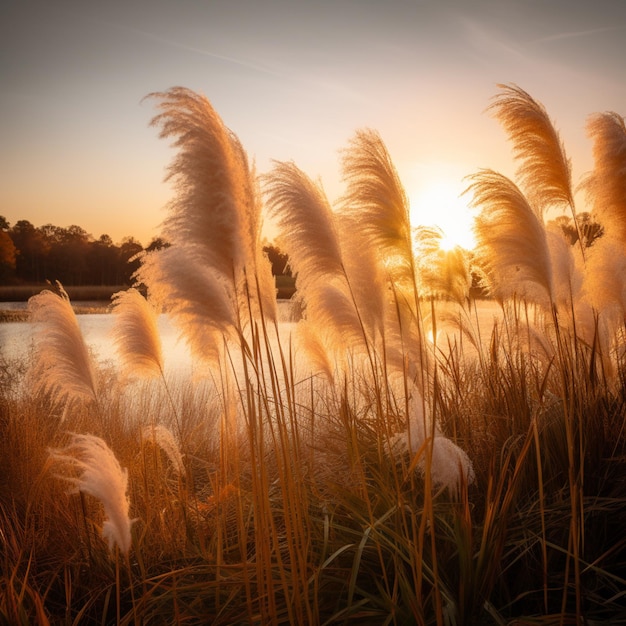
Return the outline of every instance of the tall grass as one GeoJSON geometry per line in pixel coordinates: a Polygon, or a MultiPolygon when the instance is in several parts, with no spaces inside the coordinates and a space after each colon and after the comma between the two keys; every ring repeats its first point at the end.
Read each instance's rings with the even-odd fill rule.
{"type": "MultiPolygon", "coordinates": [[[[478,268],[459,249],[448,258],[437,247],[437,233],[411,229],[406,196],[383,141],[374,131],[359,131],[341,158],[347,194],[332,208],[320,188],[292,163],[277,163],[259,182],[240,143],[203,97],[181,87],[154,96],[160,111],[154,122],[179,150],[169,172],[178,192],[163,226],[173,246],[145,256],[137,276],[149,299],[132,290],[115,296],[114,340],[120,363],[97,366],[86,348],[67,296],[46,292],[30,302],[41,334],[28,370],[2,363],[0,463],[1,617],[7,623],[421,624],[618,623],[626,619],[625,505],[624,278],[614,239],[598,240],[584,256],[570,249],[545,223],[545,206],[558,203],[573,210],[567,159],[543,108],[517,87],[506,87],[497,101],[497,115],[513,135],[517,157],[524,162],[519,185],[494,171],[478,172],[469,183],[480,215],[476,223],[478,268]],[[274,286],[259,243],[262,199],[280,228],[280,244],[289,254],[303,318],[290,333],[277,320],[274,286]],[[167,312],[194,354],[193,375],[187,379],[170,370],[154,324],[157,311],[167,312]],[[482,304],[469,299],[469,271],[482,274],[501,311],[488,325],[481,319],[482,304]],[[80,492],[67,492],[67,478],[80,492]]],[[[598,159],[589,194],[617,170],[608,154],[598,159]]]]}

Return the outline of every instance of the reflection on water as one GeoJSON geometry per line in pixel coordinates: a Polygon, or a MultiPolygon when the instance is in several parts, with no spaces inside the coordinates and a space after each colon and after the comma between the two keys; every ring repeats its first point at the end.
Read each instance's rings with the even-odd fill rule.
{"type": "MultiPolygon", "coordinates": [[[[77,314],[78,321],[86,343],[100,362],[115,361],[117,357],[111,339],[110,333],[115,319],[114,315],[103,313],[77,314]]],[[[192,360],[187,345],[172,321],[165,315],[160,315],[158,325],[161,338],[166,369],[179,371],[184,370],[188,371],[192,366],[192,360]]],[[[33,325],[28,322],[0,323],[0,356],[11,360],[28,358],[33,348],[33,325]]],[[[495,303],[484,303],[477,308],[475,322],[484,332],[480,341],[488,340],[494,319],[501,317],[501,311],[495,303]]],[[[290,301],[279,301],[279,315],[281,336],[287,340],[294,325],[292,305],[290,301]]],[[[437,345],[444,348],[447,344],[446,336],[459,335],[459,329],[446,318],[442,309],[438,328],[442,335],[437,345]]],[[[471,347],[466,340],[464,346],[466,350],[471,347]]]]}
{"type": "MultiPolygon", "coordinates": [[[[106,313],[77,314],[77,319],[83,335],[85,342],[98,360],[102,362],[113,361],[117,358],[110,334],[116,316],[106,313]]],[[[34,347],[34,326],[29,322],[12,322],[10,323],[0,323],[0,355],[10,360],[17,359],[27,359],[34,347]]],[[[166,315],[159,315],[158,326],[162,343],[166,369],[173,369],[190,368],[192,362],[190,354],[184,339],[180,339],[180,334],[178,330],[166,315]]],[[[281,331],[290,332],[292,326],[291,322],[291,303],[287,301],[280,301],[279,306],[279,317],[281,321],[281,331]]],[[[10,303],[2,303],[2,308],[10,309],[10,303]]],[[[19,306],[25,303],[14,303],[19,306]]],[[[10,310],[20,309],[16,307],[10,310]]]]}

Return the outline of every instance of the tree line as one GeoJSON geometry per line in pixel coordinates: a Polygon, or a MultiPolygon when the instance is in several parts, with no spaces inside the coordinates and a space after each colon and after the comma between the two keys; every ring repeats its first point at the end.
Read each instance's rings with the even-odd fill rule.
{"type": "MultiPolygon", "coordinates": [[[[52,224],[36,227],[27,220],[19,220],[13,226],[0,214],[0,285],[37,284],[57,280],[67,286],[98,285],[130,285],[133,281],[132,276],[139,266],[138,253],[164,248],[169,244],[161,237],[155,237],[145,249],[133,236],[124,237],[119,245],[114,243],[109,235],[103,234],[96,239],[81,227],[74,225],[64,228],[52,224]]],[[[554,220],[573,246],[581,235],[587,248],[603,233],[603,227],[588,213],[581,213],[578,217],[578,229],[570,217],[561,215],[554,220]]],[[[291,276],[287,256],[274,244],[267,243],[263,248],[272,265],[272,271],[275,276],[291,276]]]]}
{"type": "MultiPolygon", "coordinates": [[[[11,225],[4,216],[0,216],[0,285],[36,284],[57,280],[67,286],[98,285],[130,285],[133,281],[132,276],[139,266],[138,255],[144,251],[152,251],[169,245],[162,237],[155,237],[145,249],[133,236],[126,237],[116,245],[108,234],[102,234],[97,240],[80,226],[72,225],[66,228],[48,224],[36,228],[29,220],[20,220],[11,225]]],[[[269,244],[263,247],[272,264],[272,270],[275,275],[288,274],[287,258],[276,246],[269,244]]]]}

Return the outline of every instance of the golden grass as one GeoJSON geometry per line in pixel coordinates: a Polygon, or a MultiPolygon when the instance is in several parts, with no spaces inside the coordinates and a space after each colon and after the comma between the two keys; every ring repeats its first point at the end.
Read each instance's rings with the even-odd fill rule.
{"type": "MultiPolygon", "coordinates": [[[[37,297],[41,341],[28,364],[0,361],[0,619],[3,623],[232,624],[526,624],[623,623],[626,619],[626,481],[626,367],[623,320],[589,303],[584,265],[578,289],[568,259],[545,249],[545,225],[516,187],[510,213],[533,216],[527,243],[511,250],[500,245],[501,223],[482,222],[482,244],[492,249],[491,280],[498,285],[520,264],[520,289],[501,295],[499,312],[485,327],[477,303],[462,296],[446,303],[424,295],[410,247],[403,192],[383,143],[372,133],[359,133],[345,162],[352,201],[369,215],[367,237],[388,247],[388,252],[343,242],[357,222],[349,207],[331,215],[320,190],[293,166],[279,166],[269,190],[274,208],[296,234],[285,234],[297,281],[303,279],[299,333],[286,337],[276,319],[266,265],[258,255],[257,195],[241,147],[203,98],[178,88],[164,95],[158,125],[183,148],[171,171],[186,182],[167,225],[178,245],[145,258],[139,277],[159,304],[168,308],[197,357],[190,378],[165,373],[154,327],[142,300],[131,315],[121,316],[122,331],[141,334],[121,348],[128,366],[130,344],[157,378],[132,380],[114,363],[91,370],[75,330],[73,308],[49,295],[37,297]],[[112,533],[106,488],[69,493],[54,450],[94,440],[113,468],[126,536],[112,533]],[[231,222],[219,246],[206,248],[200,232],[212,231],[225,208],[250,216],[251,223],[231,222]],[[202,178],[204,160],[233,169],[216,192],[202,178]],[[316,241],[300,235],[308,228],[325,233],[330,249],[315,250],[316,241]],[[535,242],[544,255],[527,260],[521,252],[535,242]],[[569,282],[568,298],[560,297],[559,281],[569,282]]],[[[514,187],[496,175],[480,179],[485,211],[493,217],[493,195],[514,187]]],[[[518,90],[514,110],[536,104],[518,90]]],[[[542,108],[539,132],[552,141],[542,108]]]]}
{"type": "Polygon", "coordinates": [[[457,498],[448,489],[433,490],[428,469],[417,471],[429,445],[413,452],[397,453],[387,433],[407,421],[401,390],[380,381],[375,389],[359,375],[337,388],[318,380],[298,381],[291,356],[264,346],[259,335],[243,376],[224,375],[224,382],[170,380],[171,395],[182,419],[176,440],[184,470],[147,433],[154,422],[178,431],[165,388],[154,381],[121,387],[115,370],[100,370],[98,388],[104,424],[89,403],[78,406],[60,423],[61,412],[46,393],[32,395],[22,373],[3,388],[0,503],[2,512],[4,617],[46,615],[53,623],[61,619],[139,623],[157,619],[172,623],[368,623],[508,623],[518,619],[572,619],[577,612],[605,620],[622,612],[623,525],[626,515],[624,428],[624,399],[619,386],[590,377],[593,352],[585,348],[545,368],[530,358],[506,327],[523,334],[525,319],[507,310],[473,360],[451,349],[436,362],[436,383],[425,403],[437,416],[443,432],[468,451],[476,475],[474,485],[462,484],[457,498]],[[128,473],[132,542],[128,560],[110,551],[100,535],[105,514],[96,498],[68,494],[47,451],[70,443],[69,432],[91,433],[104,438],[128,473]],[[384,388],[396,401],[382,414],[374,396],[384,388]]]}

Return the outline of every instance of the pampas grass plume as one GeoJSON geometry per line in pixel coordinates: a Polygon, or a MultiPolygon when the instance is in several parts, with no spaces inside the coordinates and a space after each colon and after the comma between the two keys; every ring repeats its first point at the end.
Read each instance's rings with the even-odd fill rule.
{"type": "Polygon", "coordinates": [[[332,210],[322,189],[294,164],[287,162],[277,162],[270,173],[265,178],[264,191],[270,216],[275,219],[280,232],[280,244],[288,255],[292,270],[297,277],[298,288],[305,291],[308,285],[317,280],[325,280],[344,273],[338,234],[335,228],[332,210]]]}
{"type": "Polygon", "coordinates": [[[160,137],[172,139],[178,153],[169,167],[168,178],[174,181],[177,193],[170,206],[170,212],[164,223],[164,235],[173,245],[184,245],[189,247],[197,261],[215,269],[230,280],[245,265],[252,246],[249,236],[250,206],[253,201],[251,179],[247,158],[237,137],[227,128],[206,97],[186,88],[175,87],[165,92],[153,93],[146,97],[156,99],[160,113],[152,119],[151,125],[160,127],[160,137]]]}
{"type": "Polygon", "coordinates": [[[111,334],[121,363],[126,374],[130,376],[143,376],[150,377],[163,375],[163,359],[161,341],[158,326],[156,312],[144,297],[135,288],[113,294],[113,311],[115,315],[115,320],[111,334]]]}
{"type": "Polygon", "coordinates": [[[370,248],[379,252],[379,257],[387,263],[388,269],[393,269],[393,279],[413,284],[413,257],[408,199],[385,145],[377,132],[368,129],[358,131],[343,154],[342,165],[342,176],[347,185],[347,193],[342,199],[342,212],[354,215],[359,221],[361,234],[367,241],[370,248]]]}
{"type": "Polygon", "coordinates": [[[234,336],[238,327],[232,291],[220,275],[211,268],[201,265],[188,256],[184,247],[171,246],[145,255],[141,266],[137,273],[137,279],[148,286],[150,297],[160,306],[165,307],[168,314],[183,334],[191,350],[197,357],[210,362],[215,362],[221,354],[222,338],[234,336]]]}
{"type": "Polygon", "coordinates": [[[162,449],[168,458],[177,477],[184,472],[183,457],[174,436],[169,429],[162,425],[152,425],[144,427],[141,435],[147,440],[151,441],[162,449]]]}
{"type": "Polygon", "coordinates": [[[91,359],[76,317],[67,294],[59,284],[59,294],[46,290],[30,298],[28,305],[32,321],[36,326],[34,337],[36,348],[36,359],[33,366],[36,389],[51,393],[61,402],[66,401],[86,400],[97,401],[95,375],[91,359]]]}
{"type": "Polygon", "coordinates": [[[414,456],[419,454],[420,458],[417,467],[421,472],[428,471],[427,464],[427,445],[429,445],[427,438],[431,437],[432,455],[430,470],[431,480],[434,487],[445,487],[453,494],[457,494],[461,483],[469,484],[473,483],[475,476],[473,466],[467,454],[462,449],[447,438],[436,429],[433,431],[430,419],[424,417],[424,404],[421,397],[418,393],[414,393],[409,403],[409,418],[406,430],[398,434],[392,442],[393,448],[397,451],[407,451],[414,456]]]}
{"type": "Polygon", "coordinates": [[[73,434],[71,443],[63,449],[55,449],[48,451],[53,462],[65,464],[79,472],[79,476],[60,476],[65,480],[73,484],[76,490],[99,499],[103,505],[106,518],[103,524],[102,533],[111,550],[117,543],[122,553],[127,554],[131,545],[131,526],[133,521],[128,518],[129,502],[126,494],[128,480],[127,469],[122,469],[113,452],[101,438],[87,434],[73,434]]]}
{"type": "Polygon", "coordinates": [[[534,205],[538,207],[542,212],[551,206],[565,205],[573,208],[574,203],[571,185],[571,165],[559,136],[544,107],[517,85],[497,85],[502,90],[494,99],[489,109],[502,124],[512,141],[515,158],[521,162],[517,172],[520,182],[534,205]]]}
{"type": "Polygon", "coordinates": [[[623,117],[614,112],[592,115],[587,122],[588,135],[594,140],[593,148],[594,168],[581,185],[587,192],[608,234],[620,240],[622,245],[626,245],[626,127],[623,117]]]}
{"type": "Polygon", "coordinates": [[[468,190],[473,192],[472,205],[482,210],[475,220],[475,233],[477,241],[476,257],[490,283],[489,287],[495,296],[504,299],[514,295],[533,296],[533,300],[552,303],[554,298],[552,278],[551,259],[544,225],[540,215],[533,209],[517,186],[508,178],[492,170],[483,170],[470,177],[471,183],[468,190]]]}

